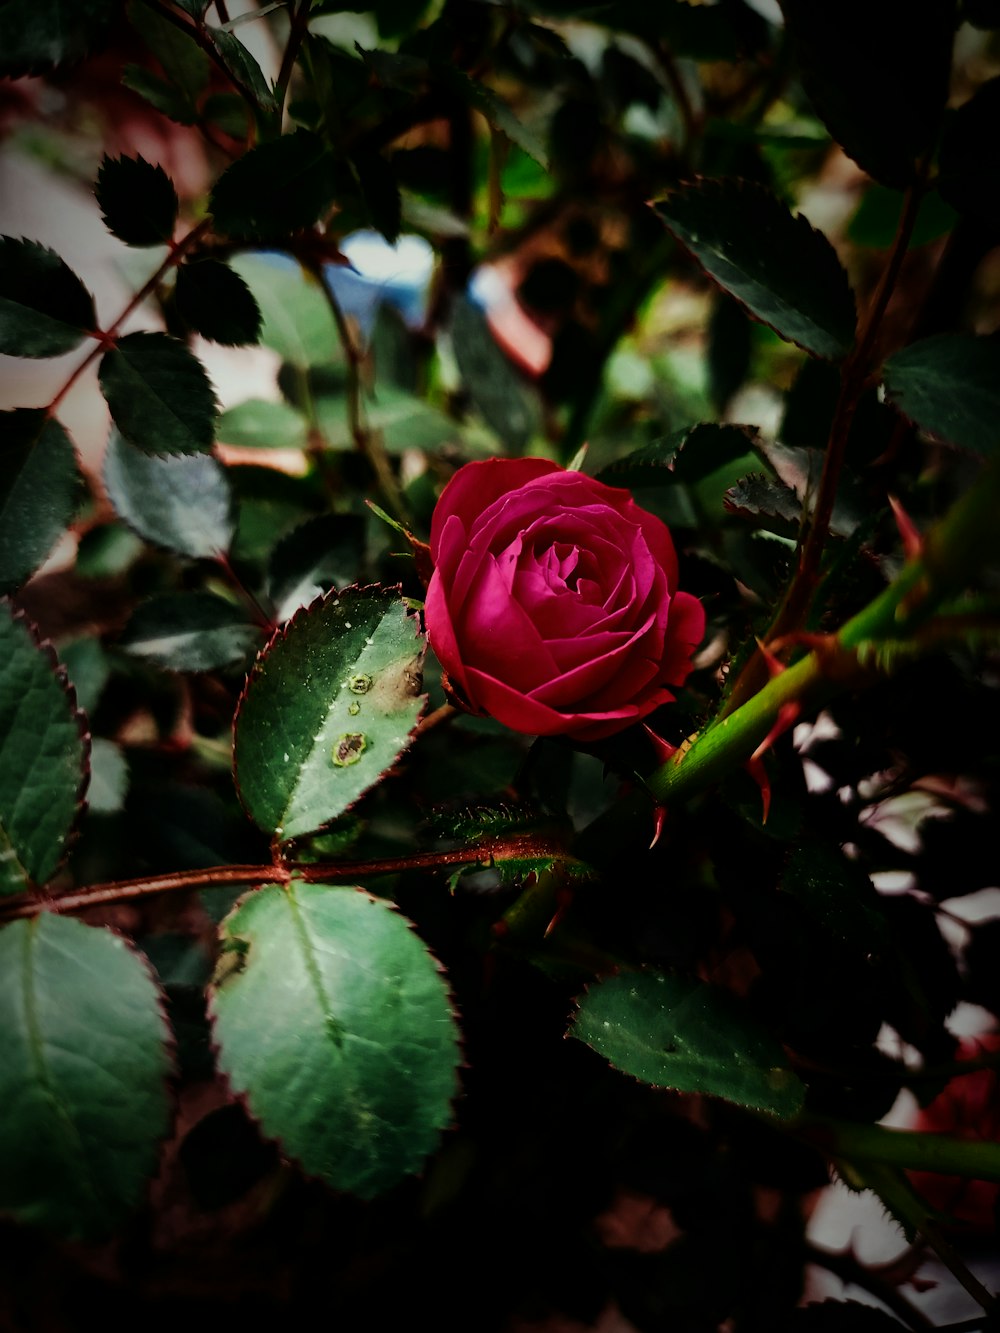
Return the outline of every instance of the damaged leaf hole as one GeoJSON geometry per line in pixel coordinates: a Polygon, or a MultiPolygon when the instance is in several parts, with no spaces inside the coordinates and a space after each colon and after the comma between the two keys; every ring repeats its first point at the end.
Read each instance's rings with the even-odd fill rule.
{"type": "Polygon", "coordinates": [[[332,751],[332,761],[337,766],[349,766],[357,762],[367,745],[367,739],[365,735],[360,733],[347,733],[339,738],[332,751]]]}

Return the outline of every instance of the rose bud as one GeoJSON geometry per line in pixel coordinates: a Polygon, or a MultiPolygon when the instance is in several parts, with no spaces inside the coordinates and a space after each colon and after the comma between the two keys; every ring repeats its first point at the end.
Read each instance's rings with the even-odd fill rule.
{"type": "Polygon", "coordinates": [[[691,656],[704,634],[705,612],[695,597],[677,590],[678,564],[670,534],[663,522],[637,505],[628,493],[541,459],[476,461],[461,468],[444,488],[433,515],[430,540],[434,569],[427,591],[425,614],[429,641],[442,666],[451,694],[469,710],[490,715],[513,730],[534,735],[561,735],[589,743],[624,729],[674,698],[670,687],[682,685],[691,668],[691,656]]]}

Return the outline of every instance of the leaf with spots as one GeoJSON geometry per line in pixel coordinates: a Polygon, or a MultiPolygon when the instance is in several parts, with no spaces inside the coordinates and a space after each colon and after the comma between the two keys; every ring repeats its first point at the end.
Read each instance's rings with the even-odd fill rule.
{"type": "Polygon", "coordinates": [[[45,884],[58,868],[79,809],[86,779],[89,743],[84,724],[51,649],[40,644],[28,623],[5,602],[0,604],[0,893],[17,893],[32,883],[45,884]]]}
{"type": "Polygon", "coordinates": [[[649,971],[620,972],[597,982],[583,994],[570,1033],[593,1048],[616,1068],[654,1086],[717,1096],[735,1104],[785,1118],[794,1117],[802,1107],[805,1087],[789,1067],[780,1043],[740,1008],[737,1000],[727,991],[692,978],[649,971]]]}
{"type": "Polygon", "coordinates": [[[344,812],[393,765],[406,745],[426,698],[420,693],[423,641],[417,625],[395,591],[375,586],[331,593],[301,611],[266,645],[249,678],[236,716],[234,759],[237,786],[247,811],[264,832],[286,839],[312,832],[344,812]]]}
{"type": "Polygon", "coordinates": [[[158,1143],[167,1130],[169,1113],[166,1080],[170,1072],[169,1037],[159,994],[147,964],[119,935],[45,912],[32,920],[17,921],[0,931],[0,1103],[4,1108],[5,1167],[0,1172],[0,1209],[20,1221],[75,1238],[100,1238],[110,1233],[135,1209],[156,1166],[158,1143]]]}
{"type": "Polygon", "coordinates": [[[263,1129],[310,1173],[334,1187],[370,1199],[421,1168],[448,1123],[461,1055],[446,984],[434,959],[406,919],[385,902],[355,889],[293,882],[285,888],[265,887],[247,896],[221,926],[222,961],[210,1001],[220,1066],[263,1129]]]}

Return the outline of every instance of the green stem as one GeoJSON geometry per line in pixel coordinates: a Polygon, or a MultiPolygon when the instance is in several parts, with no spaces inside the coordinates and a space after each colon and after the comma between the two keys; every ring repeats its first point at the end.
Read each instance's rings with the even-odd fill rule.
{"type": "Polygon", "coordinates": [[[977,1141],[959,1139],[943,1134],[898,1129],[884,1126],[832,1120],[817,1116],[804,1120],[802,1135],[829,1155],[859,1162],[876,1162],[909,1170],[918,1170],[979,1180],[1000,1182],[1000,1143],[985,1140],[977,1141]]]}
{"type": "Polygon", "coordinates": [[[804,713],[869,676],[868,650],[892,643],[906,643],[913,630],[925,623],[940,603],[997,556],[999,542],[995,515],[1000,498],[1000,461],[986,468],[979,481],[926,536],[922,555],[905,566],[896,580],[818,649],[781,672],[740,707],[710,724],[688,747],[666,762],[645,783],[658,804],[682,800],[699,792],[746,762],[775,726],[783,707],[794,702],[804,713]]]}

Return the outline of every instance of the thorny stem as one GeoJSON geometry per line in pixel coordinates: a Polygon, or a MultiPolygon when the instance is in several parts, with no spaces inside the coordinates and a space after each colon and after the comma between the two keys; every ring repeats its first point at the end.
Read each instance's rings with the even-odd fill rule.
{"type": "Polygon", "coordinates": [[[216,557],[218,563],[235,589],[246,603],[259,627],[269,634],[273,633],[277,627],[275,620],[267,612],[251,589],[245,584],[233,567],[226,553],[220,551],[216,557]]]}
{"type": "Polygon", "coordinates": [[[35,917],[46,911],[71,912],[114,903],[129,903],[169,893],[233,885],[288,884],[293,876],[308,883],[329,883],[350,882],[412,870],[425,870],[462,865],[481,865],[487,869],[497,858],[562,856],[563,848],[534,835],[516,835],[503,838],[488,838],[458,849],[414,853],[407,856],[368,861],[328,863],[276,863],[257,865],[229,865],[126,880],[98,883],[61,893],[46,894],[40,892],[18,895],[0,902],[0,921],[35,917]]]}
{"type": "MultiPolygon", "coordinates": [[[[804,516],[798,568],[766,635],[768,641],[780,638],[800,629],[818,585],[821,559],[827,537],[855,410],[871,369],[871,360],[883,319],[905,257],[923,194],[926,166],[915,183],[908,189],[890,254],[859,329],[855,346],[842,367],[840,389],[830,430],[814,508],[804,516]]],[[[762,652],[756,651],[733,686],[721,713],[723,717],[737,709],[761,688],[767,674],[762,652]]]]}
{"type": "Polygon", "coordinates": [[[211,227],[211,219],[206,218],[196,225],[183,239],[172,246],[168,255],[148,280],[131,298],[116,320],[105,330],[95,334],[99,341],[70,374],[48,406],[47,411],[51,417],[59,404],[88,366],[106,352],[113,343],[123,322],[137,309],[156,288],[166,272],[178,264],[183,255],[193,248],[211,227]]]}
{"type": "Polygon", "coordinates": [[[188,35],[202,49],[225,76],[235,90],[253,111],[255,120],[259,109],[256,99],[250,88],[229,69],[207,31],[203,22],[197,24],[192,22],[166,5],[153,0],[155,11],[163,18],[188,35]]]}

